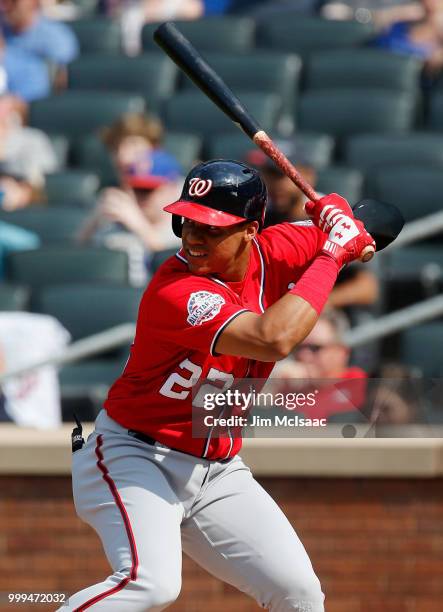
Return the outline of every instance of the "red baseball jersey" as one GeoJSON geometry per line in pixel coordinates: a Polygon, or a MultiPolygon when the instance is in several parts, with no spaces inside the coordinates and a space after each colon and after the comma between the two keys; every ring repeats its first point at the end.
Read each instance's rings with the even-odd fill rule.
{"type": "Polygon", "coordinates": [[[110,389],[105,405],[108,414],[124,427],[141,432],[172,448],[212,460],[229,458],[241,449],[241,436],[234,437],[229,429],[222,436],[209,427],[204,437],[192,437],[192,386],[199,380],[214,381],[216,393],[227,388],[238,378],[268,378],[274,364],[235,356],[217,355],[214,349],[218,338],[228,324],[241,313],[248,311],[261,313],[286,293],[297,281],[321,248],[325,240],[325,234],[312,225],[283,223],[266,229],[253,241],[249,265],[244,279],[240,282],[223,282],[213,277],[192,275],[189,270],[182,250],[168,260],[159,268],[146,290],[140,304],[135,338],[127,364],[122,374],[110,389]]]}

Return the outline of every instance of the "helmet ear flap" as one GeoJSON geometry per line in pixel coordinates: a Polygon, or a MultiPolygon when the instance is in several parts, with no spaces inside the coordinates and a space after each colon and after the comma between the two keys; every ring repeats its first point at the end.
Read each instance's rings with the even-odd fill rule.
{"type": "Polygon", "coordinates": [[[173,214],[172,217],[172,226],[173,232],[176,236],[181,238],[182,234],[182,227],[183,219],[180,215],[173,214]]]}

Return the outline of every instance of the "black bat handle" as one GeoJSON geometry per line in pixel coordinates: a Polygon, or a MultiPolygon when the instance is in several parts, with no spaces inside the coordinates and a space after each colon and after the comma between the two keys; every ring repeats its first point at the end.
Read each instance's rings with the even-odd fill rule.
{"type": "Polygon", "coordinates": [[[257,122],[244,108],[240,101],[201,56],[193,46],[176,27],[174,23],[166,22],[159,26],[154,33],[154,40],[209,98],[233,121],[239,125],[251,139],[261,128],[257,122]]]}

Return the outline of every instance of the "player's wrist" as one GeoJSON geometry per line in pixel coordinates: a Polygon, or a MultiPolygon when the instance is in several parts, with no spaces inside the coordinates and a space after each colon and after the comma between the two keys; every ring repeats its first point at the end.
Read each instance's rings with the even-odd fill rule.
{"type": "Polygon", "coordinates": [[[322,250],[320,251],[319,256],[323,256],[333,261],[339,271],[348,261],[349,257],[349,253],[342,247],[331,240],[327,239],[324,244],[322,250]]]}
{"type": "Polygon", "coordinates": [[[311,305],[318,314],[321,312],[334,286],[340,267],[337,261],[326,253],[320,252],[314,259],[309,267],[304,273],[296,284],[290,291],[291,294],[299,296],[311,305]]]}

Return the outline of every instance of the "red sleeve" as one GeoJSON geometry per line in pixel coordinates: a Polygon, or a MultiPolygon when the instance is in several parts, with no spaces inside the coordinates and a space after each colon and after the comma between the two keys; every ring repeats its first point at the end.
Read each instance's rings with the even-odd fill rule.
{"type": "Polygon", "coordinates": [[[292,268],[302,267],[311,262],[322,248],[327,236],[323,232],[313,225],[311,221],[305,221],[296,223],[283,223],[266,228],[260,236],[260,242],[265,250],[269,252],[271,259],[283,262],[288,266],[292,268]]]}
{"type": "Polygon", "coordinates": [[[164,341],[213,355],[212,351],[219,336],[228,323],[241,313],[248,311],[239,304],[226,288],[209,279],[192,276],[187,276],[174,280],[149,286],[142,302],[144,328],[154,340],[164,341]]]}

